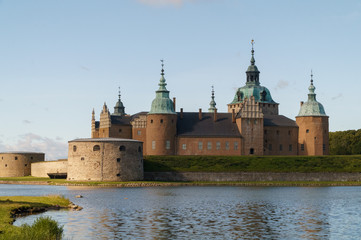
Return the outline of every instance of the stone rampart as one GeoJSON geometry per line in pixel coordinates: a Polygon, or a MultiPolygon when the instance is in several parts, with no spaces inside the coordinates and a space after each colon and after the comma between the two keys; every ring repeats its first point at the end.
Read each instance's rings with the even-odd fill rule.
{"type": "Polygon", "coordinates": [[[48,161],[32,163],[31,166],[31,176],[36,177],[49,177],[48,174],[49,173],[67,173],[67,167],[68,163],[67,160],[59,160],[57,161],[48,161]]]}
{"type": "Polygon", "coordinates": [[[327,172],[319,173],[301,173],[297,172],[287,173],[261,172],[220,172],[216,173],[212,172],[144,172],[144,180],[149,181],[212,181],[216,182],[229,181],[361,181],[361,173],[325,173],[327,172]]]}
{"type": "Polygon", "coordinates": [[[18,177],[29,176],[31,173],[31,163],[40,162],[45,160],[45,154],[43,153],[31,152],[4,152],[0,153],[0,177],[18,177]]]}

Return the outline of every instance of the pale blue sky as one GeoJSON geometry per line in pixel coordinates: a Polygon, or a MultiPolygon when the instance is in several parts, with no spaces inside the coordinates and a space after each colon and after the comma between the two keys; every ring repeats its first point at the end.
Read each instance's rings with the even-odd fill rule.
{"type": "Polygon", "coordinates": [[[215,86],[217,107],[220,112],[225,112],[235,93],[236,88],[245,85],[245,72],[250,61],[251,39],[255,38],[255,54],[256,64],[261,72],[260,82],[270,90],[274,100],[279,103],[280,113],[292,119],[298,114],[300,101],[307,100],[310,72],[313,68],[317,99],[323,104],[330,119],[330,131],[360,129],[361,111],[360,105],[361,73],[361,1],[352,0],[344,1],[321,0],[289,1],[195,0],[66,0],[59,1],[38,0],[0,0],[0,79],[1,83],[0,106],[1,112],[0,151],[13,150],[44,151],[49,159],[67,157],[67,141],[80,137],[90,137],[91,111],[95,108],[97,120],[104,101],[112,111],[117,98],[118,85],[120,86],[127,113],[132,114],[142,111],[149,111],[160,76],[160,59],[165,58],[165,73],[171,97],[177,97],[177,111],[181,106],[186,111],[198,111],[198,107],[205,110],[209,108],[211,85],[215,86]]]}

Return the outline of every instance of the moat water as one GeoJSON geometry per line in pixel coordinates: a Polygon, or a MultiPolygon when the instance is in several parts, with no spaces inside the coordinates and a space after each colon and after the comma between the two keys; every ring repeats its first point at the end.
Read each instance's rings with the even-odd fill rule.
{"type": "Polygon", "coordinates": [[[50,216],[64,226],[65,239],[361,239],[361,187],[220,187],[158,187],[136,188],[102,188],[24,185],[0,185],[0,195],[26,195],[33,196],[53,194],[61,194],[85,209],[81,211],[52,211],[41,214],[24,217],[16,220],[15,225],[26,223],[30,224],[41,215],[50,216]],[[75,198],[79,194],[85,198],[75,198]]]}

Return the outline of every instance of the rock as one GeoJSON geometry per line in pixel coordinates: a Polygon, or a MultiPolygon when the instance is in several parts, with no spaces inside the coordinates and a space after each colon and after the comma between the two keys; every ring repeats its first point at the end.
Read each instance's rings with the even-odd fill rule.
{"type": "Polygon", "coordinates": [[[76,195],[75,198],[83,198],[83,196],[81,195],[76,195]]]}

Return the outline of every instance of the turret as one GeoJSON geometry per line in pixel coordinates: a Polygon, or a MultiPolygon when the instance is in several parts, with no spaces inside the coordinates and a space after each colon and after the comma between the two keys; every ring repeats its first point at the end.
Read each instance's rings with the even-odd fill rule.
{"type": "Polygon", "coordinates": [[[161,60],[162,64],[161,77],[159,83],[159,88],[156,92],[156,97],[152,102],[151,109],[147,116],[146,143],[147,155],[175,155],[175,143],[176,127],[177,115],[174,109],[174,104],[169,97],[169,92],[166,88],[166,81],[164,75],[164,65],[163,60],[161,60]]]}
{"type": "Polygon", "coordinates": [[[296,122],[299,127],[298,142],[298,155],[329,155],[329,128],[328,117],[325,112],[323,105],[316,100],[315,87],[313,84],[313,75],[311,70],[311,82],[309,87],[308,100],[301,104],[299,113],[296,118],[296,122]]]}
{"type": "Polygon", "coordinates": [[[100,115],[99,132],[99,137],[102,138],[108,138],[109,136],[110,129],[111,125],[111,116],[108,108],[106,104],[107,103],[104,103],[103,108],[100,115]]]}
{"type": "Polygon", "coordinates": [[[114,108],[114,113],[111,115],[117,116],[121,116],[126,115],[125,110],[125,108],[121,100],[121,95],[120,88],[119,86],[118,96],[118,100],[114,108]]]}
{"type": "Polygon", "coordinates": [[[215,99],[214,92],[214,86],[212,86],[212,94],[211,98],[210,107],[208,110],[210,112],[215,112],[217,110],[216,105],[216,103],[214,99],[215,99]]]}

